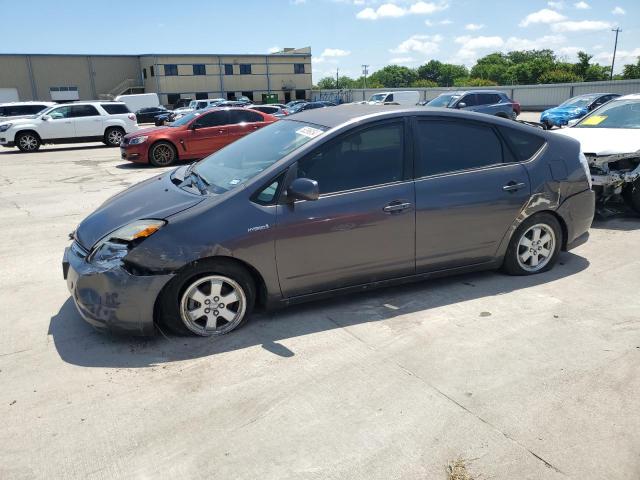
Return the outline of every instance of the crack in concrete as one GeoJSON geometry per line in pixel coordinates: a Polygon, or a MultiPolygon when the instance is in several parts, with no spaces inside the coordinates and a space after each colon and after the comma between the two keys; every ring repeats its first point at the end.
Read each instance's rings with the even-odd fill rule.
{"type": "MultiPolygon", "coordinates": [[[[405,373],[418,379],[437,393],[444,398],[489,427],[493,430],[500,434],[505,438],[527,452],[547,467],[564,476],[567,476],[567,474],[511,436],[469,409],[428,381],[415,373],[398,362],[393,359],[393,363],[405,373]]],[[[334,324],[349,335],[365,345],[369,349],[376,352],[379,350],[369,344],[329,316],[325,316],[334,324]]]]}

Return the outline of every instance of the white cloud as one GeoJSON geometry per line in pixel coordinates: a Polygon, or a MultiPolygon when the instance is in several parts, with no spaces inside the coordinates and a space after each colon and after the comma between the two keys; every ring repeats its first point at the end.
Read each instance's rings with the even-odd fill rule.
{"type": "Polygon", "coordinates": [[[399,65],[413,63],[416,61],[415,58],[411,57],[394,57],[396,58],[391,58],[389,61],[390,64],[401,64],[399,65]]]}
{"type": "Polygon", "coordinates": [[[298,5],[305,4],[307,0],[290,0],[290,3],[293,5],[298,5]]]}
{"type": "Polygon", "coordinates": [[[281,49],[280,47],[276,46],[275,46],[268,49],[268,53],[275,53],[280,51],[281,49]]]}
{"type": "Polygon", "coordinates": [[[589,9],[591,8],[589,4],[588,4],[584,1],[581,1],[574,3],[574,7],[578,9],[585,10],[589,9]]]}
{"type": "Polygon", "coordinates": [[[500,48],[504,43],[503,39],[498,36],[479,36],[475,37],[467,36],[456,37],[455,42],[463,45],[463,49],[464,48],[472,50],[494,48],[500,48]]]}
{"type": "Polygon", "coordinates": [[[438,52],[443,38],[441,35],[414,35],[401,43],[395,48],[390,50],[391,53],[399,54],[418,53],[424,55],[430,55],[438,52]]]}
{"type": "Polygon", "coordinates": [[[350,51],[339,49],[327,48],[321,53],[321,57],[342,57],[350,55],[351,53],[350,51]]]}
{"type": "Polygon", "coordinates": [[[584,21],[566,21],[555,23],[551,26],[552,30],[556,32],[571,32],[594,31],[604,30],[610,28],[614,25],[608,22],[600,21],[582,20],[584,21]]]}
{"type": "Polygon", "coordinates": [[[448,8],[448,3],[444,2],[440,3],[419,1],[410,5],[408,8],[399,6],[394,3],[385,3],[381,5],[376,9],[368,7],[360,11],[356,14],[356,18],[366,20],[376,20],[380,18],[397,18],[409,15],[428,15],[448,8]]]}
{"type": "Polygon", "coordinates": [[[614,15],[625,15],[626,13],[626,12],[622,7],[618,6],[617,6],[610,12],[614,15]]]}
{"type": "Polygon", "coordinates": [[[566,41],[565,37],[561,35],[547,35],[534,39],[530,39],[515,37],[510,37],[505,41],[503,50],[506,51],[523,50],[540,49],[549,48],[554,49],[559,45],[566,41]]]}
{"type": "Polygon", "coordinates": [[[577,53],[580,51],[584,51],[587,49],[573,46],[568,46],[566,47],[561,47],[555,51],[562,57],[566,57],[567,60],[572,61],[577,60],[577,53]]]}
{"type": "Polygon", "coordinates": [[[424,21],[424,24],[429,27],[433,26],[433,22],[432,21],[427,19],[427,20],[424,21]]]}
{"type": "Polygon", "coordinates": [[[542,9],[528,15],[518,24],[522,27],[526,27],[532,24],[542,23],[546,24],[558,22],[566,20],[565,16],[553,10],[547,9],[542,9]]]}
{"type": "MultiPolygon", "coordinates": [[[[640,55],[640,47],[632,50],[618,50],[616,54],[616,66],[614,70],[617,72],[621,71],[624,64],[636,64],[640,55]]],[[[612,52],[601,52],[594,57],[595,60],[602,64],[606,65],[610,65],[612,60],[612,52]]]]}
{"type": "Polygon", "coordinates": [[[466,25],[465,24],[465,29],[469,31],[475,31],[483,29],[486,26],[483,24],[476,24],[470,23],[466,25]]]}
{"type": "Polygon", "coordinates": [[[449,19],[446,19],[439,22],[442,25],[449,25],[453,24],[453,21],[449,19]]]}
{"type": "Polygon", "coordinates": [[[548,1],[547,4],[550,7],[555,9],[560,10],[564,8],[564,2],[561,0],[557,1],[548,1]]]}

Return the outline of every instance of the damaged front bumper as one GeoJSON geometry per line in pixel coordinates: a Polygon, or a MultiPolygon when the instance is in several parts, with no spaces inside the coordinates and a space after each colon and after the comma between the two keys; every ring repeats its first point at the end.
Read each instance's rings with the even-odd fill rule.
{"type": "Polygon", "coordinates": [[[161,290],[173,276],[173,274],[145,275],[133,275],[125,269],[121,260],[117,259],[110,262],[102,262],[99,266],[87,261],[88,253],[75,241],[71,246],[65,249],[62,265],[64,278],[78,311],[84,320],[98,329],[133,335],[151,335],[155,332],[154,321],[154,305],[161,290]]]}
{"type": "Polygon", "coordinates": [[[606,199],[614,195],[620,194],[624,186],[634,182],[640,178],[640,154],[637,152],[626,154],[604,155],[585,154],[589,165],[593,185],[606,199]]]}

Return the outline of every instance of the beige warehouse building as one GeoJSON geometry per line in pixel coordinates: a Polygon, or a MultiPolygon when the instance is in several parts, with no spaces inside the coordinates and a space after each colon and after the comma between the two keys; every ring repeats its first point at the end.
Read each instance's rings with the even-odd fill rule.
{"type": "Polygon", "coordinates": [[[129,55],[60,55],[38,54],[0,54],[0,88],[16,88],[20,100],[82,100],[111,98],[126,93],[157,93],[163,105],[173,105],[179,98],[223,98],[232,99],[244,95],[259,103],[268,94],[277,94],[280,102],[309,98],[312,85],[311,66],[311,48],[289,49],[266,55],[242,54],[212,54],[185,55],[161,54],[129,55]]]}

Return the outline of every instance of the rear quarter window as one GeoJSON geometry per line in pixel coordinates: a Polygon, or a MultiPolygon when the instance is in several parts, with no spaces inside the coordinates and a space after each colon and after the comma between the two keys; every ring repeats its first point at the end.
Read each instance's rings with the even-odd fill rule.
{"type": "Polygon", "coordinates": [[[518,130],[506,127],[500,127],[498,128],[516,157],[516,161],[526,161],[532,157],[544,146],[545,142],[544,138],[518,130]]]}
{"type": "Polygon", "coordinates": [[[128,108],[125,104],[101,104],[101,107],[109,114],[125,114],[130,113],[129,109],[128,108]]]}

